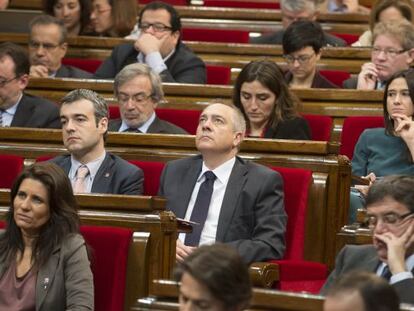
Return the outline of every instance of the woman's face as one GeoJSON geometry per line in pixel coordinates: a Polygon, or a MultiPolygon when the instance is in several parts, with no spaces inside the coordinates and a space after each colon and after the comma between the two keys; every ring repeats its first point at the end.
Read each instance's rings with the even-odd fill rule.
{"type": "Polygon", "coordinates": [[[405,79],[401,77],[393,80],[389,85],[387,93],[387,110],[390,117],[394,119],[394,114],[402,114],[406,116],[413,116],[414,111],[413,104],[408,87],[407,83],[405,79]]]}
{"type": "Polygon", "coordinates": [[[72,29],[80,25],[81,13],[81,8],[80,4],[78,0],[58,0],[55,4],[53,8],[55,17],[62,20],[64,24],[67,29],[72,29]]]}
{"type": "Polygon", "coordinates": [[[241,87],[240,96],[241,102],[245,112],[249,120],[250,125],[261,126],[265,125],[268,121],[272,112],[276,100],[276,96],[273,92],[256,80],[252,82],[244,82],[241,87]]]}
{"type": "Polygon", "coordinates": [[[316,54],[312,46],[307,46],[299,50],[290,54],[287,58],[288,67],[293,76],[298,79],[305,79],[315,74],[317,62],[320,60],[321,53],[316,54]]]}
{"type": "Polygon", "coordinates": [[[47,189],[44,184],[37,180],[29,178],[23,180],[13,201],[14,215],[14,219],[16,224],[25,235],[37,235],[40,229],[50,218],[49,194],[47,189]]]}
{"type": "Polygon", "coordinates": [[[388,7],[379,14],[378,17],[379,22],[399,21],[403,19],[405,19],[404,18],[401,13],[397,8],[393,7],[388,7]]]}
{"type": "Polygon", "coordinates": [[[90,18],[94,31],[100,34],[107,32],[113,27],[113,22],[111,13],[112,9],[111,5],[110,5],[108,0],[94,0],[92,3],[92,10],[90,18]]]}

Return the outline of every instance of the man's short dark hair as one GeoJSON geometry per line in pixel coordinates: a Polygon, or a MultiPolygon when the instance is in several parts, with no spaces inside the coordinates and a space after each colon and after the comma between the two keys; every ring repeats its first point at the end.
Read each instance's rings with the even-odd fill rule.
{"type": "Polygon", "coordinates": [[[9,42],[5,42],[0,45],[0,59],[1,59],[7,56],[11,58],[13,61],[15,68],[14,72],[17,78],[25,74],[29,74],[30,70],[30,63],[27,51],[22,47],[13,43],[9,42]]]}
{"type": "Polygon", "coordinates": [[[33,27],[38,26],[56,25],[58,28],[60,33],[60,37],[59,44],[65,43],[67,40],[67,30],[62,20],[59,19],[53,16],[47,15],[39,15],[31,20],[29,25],[30,33],[32,32],[33,27]]]}
{"type": "Polygon", "coordinates": [[[173,32],[180,31],[181,29],[181,22],[180,17],[178,13],[175,8],[171,5],[163,2],[161,1],[155,1],[148,3],[140,12],[138,22],[139,23],[141,22],[144,12],[148,10],[152,10],[152,11],[164,9],[165,10],[170,14],[170,18],[171,30],[173,32]]]}
{"type": "Polygon", "coordinates": [[[283,42],[282,40],[284,54],[290,54],[300,50],[310,45],[316,53],[318,53],[324,44],[324,33],[319,23],[311,21],[300,20],[294,22],[288,26],[283,36],[283,42]]]}
{"type": "Polygon", "coordinates": [[[235,249],[223,244],[217,243],[213,245],[207,245],[199,247],[184,260],[184,262],[178,263],[174,274],[176,281],[180,281],[184,273],[187,273],[209,289],[210,293],[223,304],[226,310],[236,306],[241,306],[244,308],[248,306],[251,296],[251,285],[247,267],[235,249]]]}

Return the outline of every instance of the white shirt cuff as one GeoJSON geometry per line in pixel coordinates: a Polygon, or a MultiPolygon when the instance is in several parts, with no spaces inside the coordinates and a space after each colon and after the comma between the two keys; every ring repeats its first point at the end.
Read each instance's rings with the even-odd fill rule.
{"type": "Polygon", "coordinates": [[[396,274],[391,276],[390,280],[390,284],[394,284],[401,281],[408,279],[413,279],[413,276],[412,272],[406,271],[396,274]]]}
{"type": "Polygon", "coordinates": [[[149,67],[158,74],[168,69],[164,62],[160,53],[158,52],[152,52],[145,56],[145,61],[149,67]]]}

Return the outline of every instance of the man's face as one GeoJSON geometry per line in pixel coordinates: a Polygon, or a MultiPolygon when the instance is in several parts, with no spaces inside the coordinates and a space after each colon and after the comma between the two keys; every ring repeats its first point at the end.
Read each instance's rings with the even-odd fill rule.
{"type": "Polygon", "coordinates": [[[147,121],[151,116],[153,114],[157,104],[150,96],[152,95],[152,89],[150,79],[146,76],[140,75],[132,79],[121,85],[118,89],[118,99],[122,120],[131,128],[137,128],[147,121]]]}
{"type": "Polygon", "coordinates": [[[332,296],[328,295],[325,300],[323,310],[326,311],[350,311],[348,310],[357,311],[365,311],[364,303],[360,294],[356,291],[349,292],[340,293],[332,296]]]}
{"type": "Polygon", "coordinates": [[[229,107],[223,104],[213,104],[204,109],[200,117],[196,135],[196,147],[203,155],[211,153],[215,155],[220,154],[227,155],[231,154],[235,150],[236,150],[242,139],[242,133],[234,131],[234,121],[233,110],[229,107]]]}
{"type": "Polygon", "coordinates": [[[11,57],[5,56],[0,59],[0,108],[7,109],[14,105],[17,101],[22,92],[26,87],[28,83],[28,76],[29,75],[25,74],[20,77],[16,77],[15,70],[15,65],[11,57]]]}
{"type": "Polygon", "coordinates": [[[294,62],[288,62],[288,67],[293,76],[298,79],[305,79],[314,74],[316,70],[316,65],[319,60],[321,55],[319,52],[317,55],[311,46],[307,46],[300,50],[289,54],[292,58],[294,62]]]}
{"type": "Polygon", "coordinates": [[[60,116],[62,127],[63,142],[68,151],[78,160],[83,160],[84,164],[99,157],[102,151],[104,138],[104,134],[107,130],[108,118],[103,118],[96,124],[93,104],[88,100],[83,99],[72,103],[62,105],[60,111],[60,116]]]}
{"type": "MultiPolygon", "coordinates": [[[[160,50],[161,56],[166,57],[174,49],[179,39],[179,31],[172,32],[171,30],[167,29],[162,31],[158,31],[153,27],[149,27],[147,30],[141,30],[145,33],[151,34],[160,40],[163,40],[160,50]]],[[[157,10],[146,10],[143,14],[139,24],[144,25],[150,25],[159,24],[167,27],[171,27],[171,18],[170,14],[167,10],[163,9],[159,9],[157,10]]]]}
{"type": "Polygon", "coordinates": [[[311,12],[307,10],[299,11],[290,11],[284,8],[281,10],[282,16],[282,25],[284,29],[285,29],[292,23],[296,21],[301,20],[315,21],[317,17],[317,16],[316,12],[311,12]]]}
{"type": "Polygon", "coordinates": [[[30,65],[43,65],[47,67],[50,74],[51,73],[55,72],[60,68],[62,59],[65,55],[67,50],[67,44],[61,42],[61,34],[58,26],[53,24],[48,25],[37,25],[33,27],[30,35],[29,48],[30,65]]]}
{"type": "Polygon", "coordinates": [[[222,311],[226,310],[226,309],[222,302],[217,299],[212,295],[207,287],[203,284],[199,282],[188,273],[186,272],[182,275],[181,281],[179,297],[179,311],[194,311],[201,310],[218,311],[222,311]]]}
{"type": "Polygon", "coordinates": [[[385,81],[391,77],[395,73],[409,68],[409,64],[414,60],[410,55],[410,51],[401,52],[404,50],[403,47],[397,38],[390,37],[390,36],[385,34],[377,36],[373,44],[373,49],[371,55],[371,59],[375,66],[378,72],[378,77],[381,81],[385,81]]]}
{"type": "Polygon", "coordinates": [[[373,244],[377,251],[380,260],[387,263],[387,245],[376,237],[375,235],[391,234],[397,237],[401,236],[409,227],[413,223],[413,218],[409,216],[403,219],[400,217],[408,214],[410,211],[404,204],[400,203],[389,197],[386,197],[385,199],[376,203],[367,206],[367,214],[370,219],[375,219],[375,221],[371,221],[373,229],[373,244]]]}

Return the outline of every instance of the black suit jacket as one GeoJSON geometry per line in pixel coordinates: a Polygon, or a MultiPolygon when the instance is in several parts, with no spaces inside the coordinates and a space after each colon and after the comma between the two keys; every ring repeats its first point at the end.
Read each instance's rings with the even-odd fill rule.
{"type": "MultiPolygon", "coordinates": [[[[157,117],[156,117],[149,127],[147,133],[153,133],[174,134],[188,134],[185,130],[169,122],[162,120],[157,117]]],[[[119,131],[119,127],[120,128],[122,123],[122,119],[117,119],[115,120],[110,120],[108,128],[109,131],[119,131]]]]}
{"type": "Polygon", "coordinates": [[[282,121],[277,124],[275,128],[269,127],[265,130],[264,138],[283,139],[311,140],[311,131],[307,122],[304,118],[300,117],[295,117],[295,118],[282,121]]]}
{"type": "MultiPolygon", "coordinates": [[[[326,294],[337,278],[344,274],[354,270],[361,270],[375,273],[380,263],[376,250],[373,245],[346,245],[338,255],[336,261],[335,268],[332,272],[321,290],[321,294],[326,294]]],[[[402,303],[409,303],[414,304],[414,279],[407,279],[391,285],[396,289],[402,303]]]]}
{"type": "Polygon", "coordinates": [[[51,102],[43,98],[27,94],[24,93],[18,106],[10,126],[13,127],[20,127],[43,128],[61,128],[61,126],[58,106],[51,102]]]}
{"type": "MultiPolygon", "coordinates": [[[[322,76],[318,70],[317,70],[314,76],[312,83],[311,88],[324,88],[328,89],[333,88],[338,88],[338,86],[334,84],[327,79],[323,76],[322,76]]],[[[293,78],[292,72],[288,71],[285,74],[285,81],[289,84],[293,78]]]]}
{"type": "MultiPolygon", "coordinates": [[[[283,193],[283,182],[281,176],[276,172],[264,166],[254,163],[245,161],[237,157],[227,185],[219,217],[216,237],[216,241],[228,244],[236,248],[246,263],[271,259],[282,259],[285,248],[284,236],[287,218],[284,208],[283,193]]],[[[191,196],[192,192],[202,168],[202,156],[196,156],[169,162],[165,167],[161,176],[159,194],[167,198],[167,209],[172,211],[180,218],[184,218],[191,196]]]]}
{"type": "Polygon", "coordinates": [[[56,73],[55,77],[60,78],[72,78],[85,79],[89,79],[93,78],[93,74],[89,72],[80,69],[72,66],[61,65],[61,66],[56,73]]]}
{"type": "MultiPolygon", "coordinates": [[[[92,193],[125,194],[126,195],[139,195],[143,193],[143,182],[144,178],[143,171],[139,168],[129,163],[117,156],[107,152],[103,162],[99,168],[92,185],[91,192],[92,193]]],[[[62,155],[50,160],[58,165],[67,173],[68,175],[71,167],[71,159],[70,155],[62,155]]]]}
{"type": "MultiPolygon", "coordinates": [[[[165,63],[168,69],[160,73],[160,75],[163,82],[191,83],[206,84],[206,74],[205,65],[203,61],[193,53],[190,49],[180,42],[176,48],[175,52],[171,56],[165,63]]],[[[99,79],[113,79],[119,71],[123,69],[127,65],[137,62],[138,51],[135,49],[133,44],[127,43],[115,47],[110,57],[105,60],[97,70],[95,73],[95,77],[99,79]]]]}

